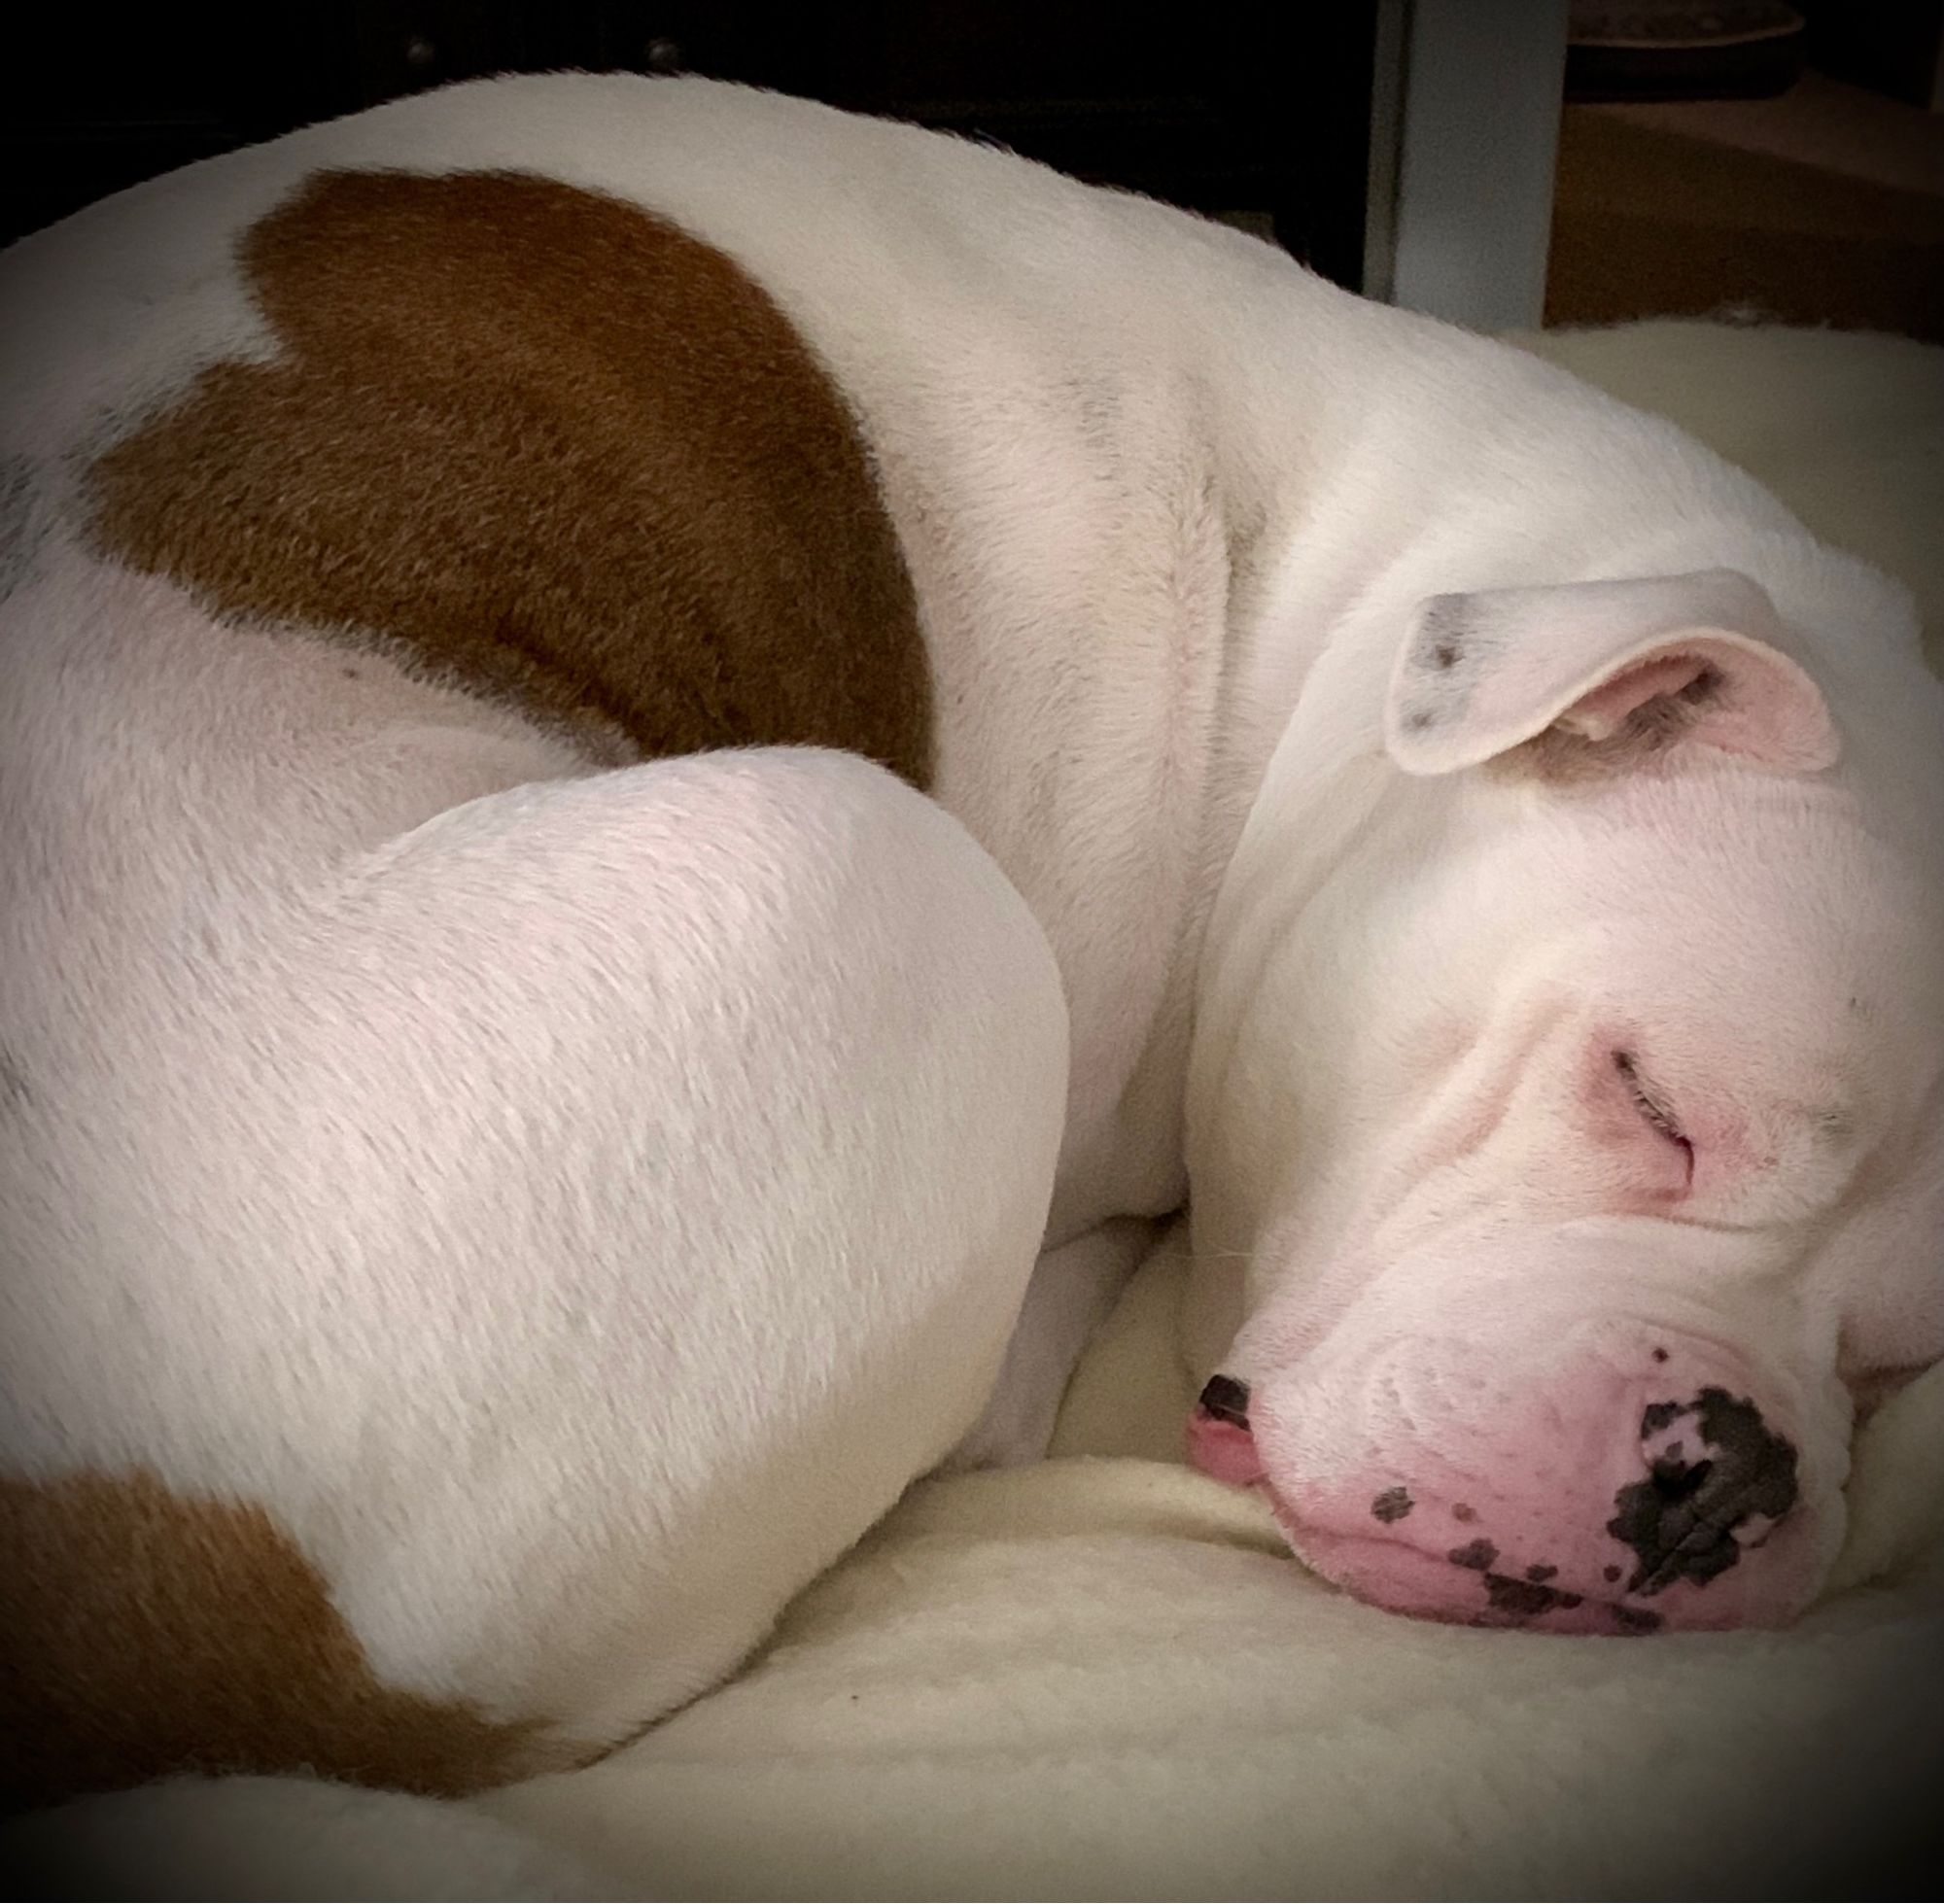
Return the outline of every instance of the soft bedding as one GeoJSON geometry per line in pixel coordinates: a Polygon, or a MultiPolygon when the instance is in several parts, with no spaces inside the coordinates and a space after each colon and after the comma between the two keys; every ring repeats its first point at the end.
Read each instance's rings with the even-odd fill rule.
{"type": "MultiPolygon", "coordinates": [[[[1189,1378],[1175,1357],[1182,1244],[1172,1236],[1149,1259],[1074,1378],[1049,1464],[920,1483],[868,1541],[794,1604],[763,1652],[735,1679],[592,1769],[503,1789],[462,1808],[262,1780],[127,1795],[87,1809],[85,1838],[101,1869],[152,1895],[441,1895],[1216,1897],[1936,1895],[1944,1863],[1944,1368],[1885,1405],[1858,1438],[1850,1545],[1829,1595],[1794,1630],[1592,1641],[1411,1623],[1351,1602],[1303,1571],[1258,1504],[1180,1465],[1189,1378]]],[[[1936,661],[1944,657],[1944,352],[1893,339],[1686,322],[1531,339],[1530,347],[1638,404],[1669,413],[1769,483],[1819,532],[1898,572],[1919,594],[1936,661]]]]}

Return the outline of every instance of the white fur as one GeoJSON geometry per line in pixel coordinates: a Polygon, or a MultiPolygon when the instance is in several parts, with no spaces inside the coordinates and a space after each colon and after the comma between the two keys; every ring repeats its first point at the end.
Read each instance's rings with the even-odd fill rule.
{"type": "MultiPolygon", "coordinates": [[[[0,732],[7,876],[58,866],[0,890],[0,1022],[26,1090],[1,1148],[10,1460],[40,1474],[107,1462],[267,1500],[294,1529],[386,1676],[610,1737],[724,1673],[781,1603],[974,1420],[1033,1254],[1177,1205],[1195,1164],[1198,1223],[1220,1247],[1252,1252],[1342,1154],[1369,1206],[1371,1012],[1398,1025],[1446,945],[1392,888],[1463,924],[1453,845],[1536,828],[1571,863],[1571,810],[1478,779],[1408,786],[1383,752],[1382,695],[1414,608],[1427,597],[1734,569],[1759,586],[1844,730],[1871,735],[1830,781],[1841,837],[1880,837],[1888,864],[1939,835],[1938,696],[1921,675],[1908,602],[1878,574],[1819,548],[1764,492],[1687,439],[1515,352],[1340,294],[1253,240],[965,145],[710,83],[538,78],[450,89],[171,175],[21,245],[4,261],[0,451],[17,476],[0,732]],[[724,758],[601,772],[510,719],[291,633],[224,632],[176,590],[103,568],[63,527],[72,467],[217,357],[270,350],[234,276],[234,236],[322,165],[529,169],[652,206],[740,259],[803,329],[860,415],[918,589],[938,690],[940,813],[863,767],[821,755],[724,758]],[[1198,1151],[1183,1136],[1193,1033],[1198,1151]]],[[[1689,872],[1671,908],[1731,986],[1803,895],[1750,883],[1755,920],[1713,920],[1689,872]]],[[[1923,1096],[1922,995],[1905,992],[1841,1060],[1904,1067],[1874,1130],[1908,1135],[1923,1096]]],[[[1211,1269],[1207,1361],[1280,1269],[1264,1254],[1249,1291],[1211,1269]]],[[[1482,939],[1462,964],[1481,1010],[1506,965],[1482,939]]],[[[1611,903],[1650,917],[1670,902],[1649,868],[1611,903]]],[[[1531,895],[1507,851],[1499,922],[1531,895]]]]}
{"type": "Polygon", "coordinates": [[[605,1741],[717,1679],[758,1638],[783,1598],[859,1534],[972,1420],[996,1369],[1045,1214],[1064,1084],[1063,1012],[1044,942],[994,866],[940,810],[862,761],[805,748],[571,774],[463,706],[389,724],[321,719],[342,654],[218,631],[165,586],[97,573],[96,618],[55,615],[80,565],[8,606],[72,635],[29,645],[17,683],[111,662],[154,690],[111,703],[54,691],[8,698],[6,811],[64,874],[7,891],[4,1014],[25,1098],[12,1107],[0,1174],[7,1223],[5,1448],[17,1473],[145,1468],[180,1490],[266,1502],[319,1568],[382,1678],[505,1713],[569,1715],[573,1736],[605,1741]],[[306,729],[285,712],[308,674],[319,685],[306,729]],[[130,820],[168,815],[133,852],[130,820]],[[204,717],[226,744],[196,748],[204,717]]]}

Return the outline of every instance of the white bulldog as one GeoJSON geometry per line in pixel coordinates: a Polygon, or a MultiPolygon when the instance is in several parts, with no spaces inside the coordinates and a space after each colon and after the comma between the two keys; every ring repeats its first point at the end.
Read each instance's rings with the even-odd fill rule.
{"type": "Polygon", "coordinates": [[[194,1767],[291,1769],[447,1793],[593,1757],[733,1669],[789,1596],[940,1459],[1020,1458],[1042,1444],[1070,1360],[1162,1218],[1193,1190],[1201,1464],[1268,1494],[1299,1553],[1352,1591],[1412,1614],[1609,1632],[1786,1620],[1814,1594],[1836,1545],[1854,1411],[1944,1350],[1944,692],[1923,670],[1909,601],[1693,443],[1509,349],[1344,295],[1241,235],[959,142],[712,83],[544,77],[452,88],[191,169],[99,205],[5,259],[0,738],[0,1218],[8,1781],[32,1799],[194,1767]]]}

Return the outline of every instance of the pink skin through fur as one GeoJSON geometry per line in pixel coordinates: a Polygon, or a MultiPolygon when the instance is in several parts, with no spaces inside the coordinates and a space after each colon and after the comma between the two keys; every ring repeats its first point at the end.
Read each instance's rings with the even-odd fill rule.
{"type": "MultiPolygon", "coordinates": [[[[1652,1023],[1623,1027],[1600,1011],[1601,973],[1582,950],[1573,967],[1596,1001],[1509,1006],[1470,1046],[1471,1084],[1413,1122],[1400,1111],[1393,1168],[1359,1182],[1335,1248],[1326,1219],[1271,1221],[1259,1238],[1261,1295],[1190,1428],[1192,1459],[1216,1479],[1263,1490],[1298,1556],[1356,1596],[1407,1615],[1559,1633],[1632,1634],[1674,1628],[1785,1625],[1811,1602],[1840,1544],[1853,1374],[1935,1354],[1941,1315],[1934,1263],[1937,1173],[1865,1170],[1873,1125],[1896,1160],[1895,1119],[1923,1096],[1883,1063],[1839,1114],[1829,1101],[1846,1068],[1809,1043],[1795,1055],[1710,1028],[1726,1002],[1678,999],[1681,960],[1643,942],[1621,946],[1618,963],[1645,988],[1667,987],[1652,1023]]],[[[1827,1023],[1867,982],[1798,928],[1799,962],[1773,959],[1759,1005],[1778,1022],[1827,1023]]],[[[1867,939],[1853,912],[1843,925],[1852,948],[1867,939]]]]}
{"type": "MultiPolygon", "coordinates": [[[[1867,1079],[1807,1038],[1795,1053],[1734,1032],[1735,1011],[1685,975],[1676,912],[1663,947],[1625,935],[1613,946],[1614,977],[1583,945],[1562,963],[1559,985],[1538,964],[1536,1000],[1508,999],[1455,1062],[1466,1078],[1416,1115],[1395,1110],[1394,1153],[1351,1173],[1342,1233],[1331,1238],[1328,1196],[1306,1223],[1299,1205],[1258,1236],[1260,1297],[1220,1367],[1231,1382],[1190,1424],[1193,1460],[1217,1479],[1264,1490],[1299,1557],[1358,1597],[1407,1615],[1556,1632],[1633,1634],[1667,1628],[1787,1624],[1812,1600],[1840,1541],[1852,1405],[1845,1380],[1861,1368],[1936,1354],[1935,1173],[1865,1173],[1873,1128],[1895,1160],[1897,1123],[1921,1097],[1884,1062],[1867,1079]],[[1636,986],[1652,1004],[1615,1010],[1636,986]]],[[[1755,1022],[1841,1025],[1848,997],[1866,998],[1867,932],[1854,910],[1822,936],[1798,921],[1793,960],[1772,952],[1755,1022]]],[[[1758,875],[1739,894],[1758,917],[1758,875]]]]}
{"type": "MultiPolygon", "coordinates": [[[[1548,1632],[1639,1635],[1663,1628],[1782,1624],[1798,1611],[1803,1574],[1793,1563],[1808,1524],[1790,1517],[1799,1496],[1796,1447],[1748,1396],[1741,1370],[1713,1348],[1645,1332],[1630,1355],[1594,1355],[1572,1371],[1562,1392],[1534,1394],[1521,1408],[1499,1408],[1461,1441],[1462,1461],[1406,1441],[1292,1498],[1271,1482],[1254,1430],[1198,1404],[1188,1430],[1193,1463],[1221,1481],[1262,1489],[1293,1548],[1309,1566],[1358,1597],[1404,1614],[1476,1625],[1517,1626],[1548,1632]],[[1758,1549],[1767,1556],[1758,1568],[1740,1564],[1758,1549]],[[1580,1513],[1561,1514],[1562,1504],[1585,1504],[1580,1513]]],[[[1304,1470],[1304,1424],[1275,1421],[1262,1431],[1280,1472],[1304,1470]]]]}
{"type": "Polygon", "coordinates": [[[1197,1169],[1197,1251],[1241,1261],[1240,1326],[1188,1425],[1190,1459],[1213,1478],[1262,1492],[1299,1558],[1356,1597],[1407,1616],[1600,1636],[1788,1623],[1816,1598],[1840,1547],[1855,1399],[1944,1355],[1944,932],[1933,873],[1874,826],[1851,788],[1821,777],[1835,749],[1809,677],[1749,638],[1675,630],[1653,644],[1623,639],[1636,606],[1618,590],[1592,598],[1587,634],[1623,649],[1605,674],[1572,655],[1574,601],[1443,606],[1429,626],[1437,663],[1475,641],[1499,675],[1473,687],[1398,671],[1392,758],[1412,778],[1370,855],[1276,936],[1198,1141],[1222,1170],[1197,1169]],[[1464,775],[1546,724],[1599,745],[1648,703],[1674,697],[1678,743],[1553,782],[1464,775]],[[1509,655],[1533,658],[1535,687],[1509,680],[1509,655]]]}

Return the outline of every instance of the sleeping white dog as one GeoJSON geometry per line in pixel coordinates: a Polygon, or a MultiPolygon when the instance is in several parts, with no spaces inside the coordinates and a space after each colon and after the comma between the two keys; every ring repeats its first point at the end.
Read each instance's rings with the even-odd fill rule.
{"type": "Polygon", "coordinates": [[[0,1432],[8,1783],[30,1801],[187,1769],[291,1769],[447,1793],[593,1757],[730,1672],[785,1602],[931,1466],[1038,1453],[1071,1360],[1163,1218],[1193,1191],[1197,1460],[1267,1495],[1300,1556],[1352,1592],[1406,1613],[1604,1634],[1788,1620],[1828,1570],[1856,1413],[1944,1350],[1944,692],[1923,670],[1909,601],[1691,442],[1506,348],[1341,294],[1251,239],[977,147],[712,83],[540,77],[438,92],[158,180],[22,244],[5,259],[0,559],[0,1432]]]}

